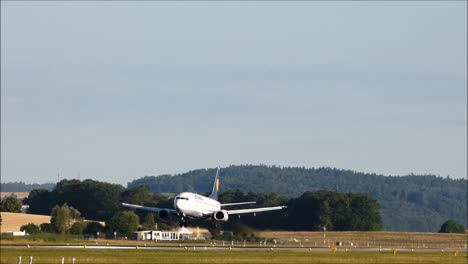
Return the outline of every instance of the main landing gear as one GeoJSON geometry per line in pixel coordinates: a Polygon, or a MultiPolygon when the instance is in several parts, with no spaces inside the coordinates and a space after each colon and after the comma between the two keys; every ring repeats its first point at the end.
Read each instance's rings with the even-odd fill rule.
{"type": "Polygon", "coordinates": [[[182,228],[183,227],[187,227],[187,223],[186,219],[182,217],[180,220],[179,226],[182,228]]]}

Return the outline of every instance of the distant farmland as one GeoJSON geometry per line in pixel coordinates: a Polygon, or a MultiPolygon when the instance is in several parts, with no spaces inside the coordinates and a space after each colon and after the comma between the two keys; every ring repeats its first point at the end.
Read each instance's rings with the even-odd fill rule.
{"type": "MultiPolygon", "coordinates": [[[[27,214],[23,213],[15,213],[1,212],[2,221],[1,228],[1,232],[7,232],[20,231],[20,227],[29,223],[33,223],[34,224],[39,225],[43,223],[50,223],[50,216],[46,215],[27,214]]],[[[104,225],[105,223],[101,221],[97,221],[104,225]]]]}
{"type": "Polygon", "coordinates": [[[2,212],[1,215],[2,219],[1,232],[9,232],[20,231],[20,227],[29,223],[33,223],[37,225],[39,225],[43,223],[49,223],[50,221],[50,216],[44,215],[39,215],[19,213],[14,213],[2,212]]]}
{"type": "Polygon", "coordinates": [[[0,198],[8,197],[12,195],[14,195],[19,199],[27,198],[29,196],[29,192],[0,192],[0,198]]]}

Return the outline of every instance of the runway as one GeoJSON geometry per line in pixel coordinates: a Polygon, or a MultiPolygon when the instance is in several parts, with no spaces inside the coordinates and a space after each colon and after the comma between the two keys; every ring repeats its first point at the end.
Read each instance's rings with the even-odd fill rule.
{"type": "MultiPolygon", "coordinates": [[[[247,247],[237,246],[233,247],[227,246],[206,246],[202,245],[192,246],[194,245],[186,246],[182,245],[178,246],[144,246],[108,245],[1,245],[0,249],[22,249],[26,248],[45,249],[54,249],[58,250],[75,249],[111,250],[174,250],[209,251],[293,251],[316,252],[325,252],[330,251],[334,248],[322,247],[247,247]]],[[[352,247],[348,248],[344,247],[336,247],[336,252],[347,252],[345,251],[354,252],[390,252],[395,249],[399,252],[450,252],[457,250],[460,252],[467,252],[466,248],[458,249],[460,248],[413,248],[415,249],[408,248],[391,248],[361,247],[352,247]]]]}

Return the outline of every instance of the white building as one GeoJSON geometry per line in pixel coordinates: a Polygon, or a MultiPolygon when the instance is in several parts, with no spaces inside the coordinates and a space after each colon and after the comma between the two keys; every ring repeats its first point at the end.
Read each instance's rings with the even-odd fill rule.
{"type": "Polygon", "coordinates": [[[29,209],[29,205],[22,205],[21,208],[22,213],[27,213],[29,209]]]}
{"type": "Polygon", "coordinates": [[[190,239],[192,234],[194,233],[184,228],[182,228],[177,231],[164,231],[156,230],[138,231],[133,233],[134,235],[133,239],[138,240],[142,240],[163,241],[171,241],[183,239],[190,239]]]}
{"type": "Polygon", "coordinates": [[[1,233],[3,234],[15,236],[25,236],[27,235],[26,231],[10,231],[6,232],[1,233]]]}

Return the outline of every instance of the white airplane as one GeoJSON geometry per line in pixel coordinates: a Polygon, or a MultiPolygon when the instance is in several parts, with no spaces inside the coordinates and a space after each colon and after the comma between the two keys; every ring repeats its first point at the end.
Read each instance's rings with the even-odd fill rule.
{"type": "Polygon", "coordinates": [[[229,220],[229,215],[234,215],[250,213],[254,213],[266,211],[279,210],[286,208],[286,206],[281,206],[257,208],[245,209],[229,210],[221,209],[224,207],[238,205],[253,204],[256,202],[245,202],[221,204],[218,200],[219,182],[219,172],[220,168],[218,167],[212,191],[208,197],[189,192],[183,192],[177,195],[174,199],[174,209],[150,207],[125,203],[121,204],[127,207],[149,211],[156,212],[161,220],[168,221],[170,215],[172,215],[179,218],[180,227],[187,227],[187,218],[201,218],[212,219],[225,222],[229,220]]]}

